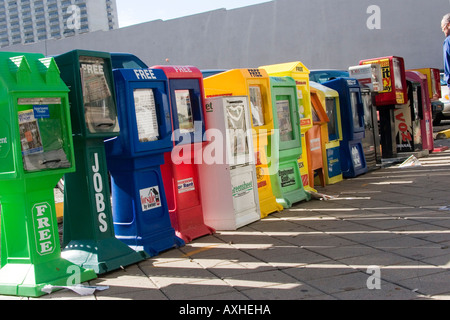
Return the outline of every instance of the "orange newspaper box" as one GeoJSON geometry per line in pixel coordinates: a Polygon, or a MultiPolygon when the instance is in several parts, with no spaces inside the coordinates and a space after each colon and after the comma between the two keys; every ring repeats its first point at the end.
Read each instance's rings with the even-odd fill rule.
{"type": "Polygon", "coordinates": [[[321,186],[325,187],[324,153],[326,153],[326,145],[329,141],[328,132],[328,124],[330,120],[320,100],[318,88],[310,87],[311,95],[313,126],[306,134],[306,138],[309,155],[309,159],[310,167],[309,165],[311,186],[314,187],[316,174],[319,179],[321,186]]]}

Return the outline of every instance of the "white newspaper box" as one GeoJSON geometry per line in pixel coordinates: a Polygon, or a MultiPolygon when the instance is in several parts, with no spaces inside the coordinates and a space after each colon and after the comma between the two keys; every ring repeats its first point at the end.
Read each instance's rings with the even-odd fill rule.
{"type": "Polygon", "coordinates": [[[383,78],[382,74],[381,65],[377,64],[369,64],[363,65],[353,66],[349,68],[349,77],[353,78],[358,79],[361,85],[369,87],[371,91],[376,93],[383,91],[383,78]]]}
{"type": "Polygon", "coordinates": [[[261,219],[256,171],[254,159],[252,129],[247,96],[221,96],[206,99],[205,110],[206,135],[208,143],[203,150],[202,162],[199,166],[199,177],[201,188],[206,195],[202,199],[204,218],[206,224],[217,230],[234,230],[261,219]]]}

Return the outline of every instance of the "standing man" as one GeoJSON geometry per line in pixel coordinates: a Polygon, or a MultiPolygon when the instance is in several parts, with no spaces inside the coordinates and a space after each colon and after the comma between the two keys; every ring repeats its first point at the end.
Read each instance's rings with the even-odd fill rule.
{"type": "Polygon", "coordinates": [[[443,46],[444,69],[445,78],[444,76],[444,78],[446,83],[449,88],[450,86],[450,13],[444,16],[441,22],[441,27],[446,37],[443,46]]]}

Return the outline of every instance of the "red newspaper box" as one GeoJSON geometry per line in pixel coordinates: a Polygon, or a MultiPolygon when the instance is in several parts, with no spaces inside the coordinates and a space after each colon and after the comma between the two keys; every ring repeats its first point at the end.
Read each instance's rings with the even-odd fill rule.
{"type": "Polygon", "coordinates": [[[169,82],[169,99],[171,107],[171,115],[173,130],[173,140],[174,146],[173,151],[165,154],[165,162],[161,168],[171,221],[177,235],[187,243],[199,237],[214,233],[215,229],[205,225],[202,206],[200,185],[198,173],[198,163],[196,157],[202,155],[205,135],[205,126],[203,110],[204,104],[204,97],[203,76],[198,68],[191,66],[155,66],[151,69],[163,69],[169,82]]]}

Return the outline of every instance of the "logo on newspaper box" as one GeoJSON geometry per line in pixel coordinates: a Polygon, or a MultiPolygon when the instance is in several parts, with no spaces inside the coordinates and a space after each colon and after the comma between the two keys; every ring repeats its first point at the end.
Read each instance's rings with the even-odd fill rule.
{"type": "Polygon", "coordinates": [[[148,211],[156,208],[161,207],[161,198],[158,186],[153,186],[155,187],[152,187],[140,190],[140,196],[142,208],[142,211],[148,211]]]}
{"type": "Polygon", "coordinates": [[[36,247],[37,253],[42,256],[47,255],[53,253],[55,249],[57,244],[55,235],[53,231],[53,216],[52,209],[50,204],[46,202],[43,203],[35,204],[32,209],[33,224],[34,228],[36,247]]]}

